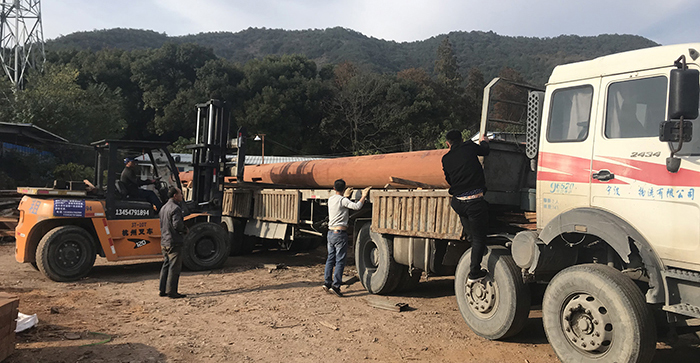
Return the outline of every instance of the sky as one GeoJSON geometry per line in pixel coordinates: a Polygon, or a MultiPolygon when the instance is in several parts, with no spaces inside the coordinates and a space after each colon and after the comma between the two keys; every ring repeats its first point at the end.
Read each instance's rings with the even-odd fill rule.
{"type": "Polygon", "coordinates": [[[294,0],[43,0],[41,4],[44,38],[48,40],[75,32],[117,28],[129,28],[151,30],[173,36],[220,31],[237,32],[251,27],[296,30],[342,27],[352,29],[370,37],[401,42],[418,41],[453,31],[492,31],[500,35],[534,37],[555,37],[561,35],[595,36],[601,34],[629,34],[642,36],[663,45],[696,42],[700,41],[696,18],[700,15],[700,0],[594,0],[582,1],[560,0],[294,0]]]}

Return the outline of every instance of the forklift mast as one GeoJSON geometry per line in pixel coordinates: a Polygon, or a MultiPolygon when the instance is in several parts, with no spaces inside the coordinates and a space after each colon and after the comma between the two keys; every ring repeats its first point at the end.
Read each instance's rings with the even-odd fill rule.
{"type": "Polygon", "coordinates": [[[227,146],[229,135],[229,112],[225,102],[217,100],[212,100],[196,105],[197,113],[195,144],[187,147],[192,150],[192,162],[193,170],[191,211],[206,212],[218,219],[221,215],[221,205],[223,197],[223,192],[227,146]]]}

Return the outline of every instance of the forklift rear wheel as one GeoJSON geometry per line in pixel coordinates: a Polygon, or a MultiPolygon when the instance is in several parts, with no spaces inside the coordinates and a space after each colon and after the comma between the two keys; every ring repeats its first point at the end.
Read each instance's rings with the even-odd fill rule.
{"type": "Polygon", "coordinates": [[[401,273],[399,269],[404,267],[394,261],[391,242],[380,234],[375,232],[370,231],[370,224],[368,223],[361,228],[358,233],[355,246],[355,261],[360,281],[367,291],[374,294],[388,294],[394,291],[397,287],[400,281],[401,273]]]}
{"type": "Polygon", "coordinates": [[[467,279],[470,267],[471,249],[466,252],[459,261],[455,276],[455,292],[460,312],[468,326],[478,335],[491,340],[503,339],[513,336],[522,330],[528,318],[531,300],[529,285],[524,284],[520,270],[506,249],[500,246],[488,246],[489,252],[482,261],[482,267],[486,267],[489,274],[483,280],[467,285],[467,279]]]}
{"type": "Polygon", "coordinates": [[[226,237],[226,232],[221,226],[214,223],[205,222],[194,225],[185,237],[183,252],[183,263],[186,268],[196,271],[212,269],[220,267],[224,264],[229,255],[230,247],[226,237]]]}
{"type": "Polygon", "coordinates": [[[81,227],[73,226],[59,226],[46,233],[38,244],[36,259],[38,268],[42,273],[52,280],[61,282],[74,281],[86,276],[94,264],[96,257],[95,243],[89,233],[81,227]]]}

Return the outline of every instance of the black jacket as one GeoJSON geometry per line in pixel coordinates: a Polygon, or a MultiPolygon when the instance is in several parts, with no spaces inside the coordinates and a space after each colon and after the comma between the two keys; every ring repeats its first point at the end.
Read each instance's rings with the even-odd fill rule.
{"type": "Polygon", "coordinates": [[[469,139],[461,144],[452,146],[449,152],[444,155],[442,159],[442,163],[446,181],[450,185],[449,192],[451,195],[455,196],[477,189],[482,189],[486,190],[485,179],[483,169],[478,157],[488,155],[490,150],[487,142],[482,142],[478,145],[469,139]]]}
{"type": "Polygon", "coordinates": [[[181,207],[171,199],[160,209],[159,213],[160,217],[161,237],[161,247],[182,246],[184,242],[184,236],[187,230],[184,221],[181,207]]]}
{"type": "Polygon", "coordinates": [[[120,179],[125,185],[129,196],[134,197],[138,197],[138,192],[139,186],[149,184],[152,182],[145,180],[141,180],[138,176],[137,172],[136,167],[128,168],[130,167],[125,167],[121,174],[120,179]]]}

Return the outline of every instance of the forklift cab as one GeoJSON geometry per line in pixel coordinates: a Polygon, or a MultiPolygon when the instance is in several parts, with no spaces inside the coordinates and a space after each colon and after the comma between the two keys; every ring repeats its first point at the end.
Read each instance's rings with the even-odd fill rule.
{"type": "Polygon", "coordinates": [[[173,159],[167,149],[168,142],[109,140],[103,140],[92,143],[96,150],[95,171],[95,191],[99,194],[103,194],[105,201],[105,212],[108,220],[123,219],[150,219],[157,218],[157,213],[154,206],[146,200],[130,195],[126,191],[126,187],[120,179],[122,172],[125,167],[124,158],[134,158],[137,162],[137,177],[142,180],[151,179],[156,180],[154,184],[139,187],[153,191],[163,203],[167,202],[167,191],[170,186],[181,188],[177,168],[173,159]]]}

